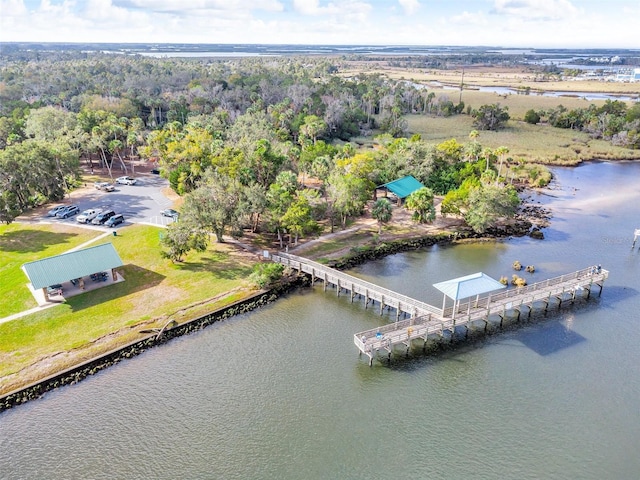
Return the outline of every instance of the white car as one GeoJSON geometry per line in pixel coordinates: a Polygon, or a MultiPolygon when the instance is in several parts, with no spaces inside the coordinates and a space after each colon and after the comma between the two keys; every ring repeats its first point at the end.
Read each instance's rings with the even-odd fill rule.
{"type": "Polygon", "coordinates": [[[117,177],[116,182],[118,184],[132,185],[136,184],[137,180],[135,178],[128,176],[117,177]]]}
{"type": "Polygon", "coordinates": [[[91,219],[92,221],[98,214],[102,212],[102,210],[100,209],[88,209],[84,211],[76,218],[77,222],[82,223],[91,223],[91,219]]]}

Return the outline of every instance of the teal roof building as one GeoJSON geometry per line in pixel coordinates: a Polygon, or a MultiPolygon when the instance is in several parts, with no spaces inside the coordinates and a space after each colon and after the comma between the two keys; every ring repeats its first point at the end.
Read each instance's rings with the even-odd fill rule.
{"type": "Polygon", "coordinates": [[[402,178],[382,185],[377,188],[384,189],[390,192],[401,200],[402,200],[414,192],[425,186],[414,177],[409,175],[402,178]]]}

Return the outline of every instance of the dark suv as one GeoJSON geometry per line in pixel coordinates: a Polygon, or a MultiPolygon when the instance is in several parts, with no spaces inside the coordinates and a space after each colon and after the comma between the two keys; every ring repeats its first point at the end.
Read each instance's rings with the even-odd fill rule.
{"type": "Polygon", "coordinates": [[[121,214],[117,214],[108,219],[104,224],[106,226],[110,227],[114,227],[124,222],[124,216],[121,214]]]}
{"type": "Polygon", "coordinates": [[[91,222],[94,225],[101,225],[105,223],[109,218],[110,218],[117,214],[112,210],[106,210],[95,217],[91,222]]]}

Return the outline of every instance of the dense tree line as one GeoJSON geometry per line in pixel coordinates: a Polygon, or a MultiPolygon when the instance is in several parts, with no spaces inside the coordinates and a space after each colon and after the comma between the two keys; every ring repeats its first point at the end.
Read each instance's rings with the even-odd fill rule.
{"type": "Polygon", "coordinates": [[[553,127],[579,130],[587,133],[594,138],[609,140],[614,145],[635,149],[640,148],[640,102],[630,107],[624,102],[616,100],[607,100],[603,106],[599,107],[592,104],[585,108],[573,109],[569,110],[562,105],[545,111],[528,111],[525,116],[525,121],[534,124],[545,120],[553,127]]]}
{"type": "MultiPolygon", "coordinates": [[[[156,161],[173,189],[185,198],[181,221],[170,228],[164,241],[170,257],[178,261],[188,248],[202,249],[210,233],[220,242],[227,235],[241,236],[245,230],[274,232],[283,244],[316,232],[322,220],[345,227],[351,217],[362,215],[377,186],[405,175],[413,175],[427,186],[407,202],[417,222],[433,220],[433,197],[466,187],[469,193],[448,212],[463,215],[476,230],[482,231],[499,217],[513,214],[513,191],[502,171],[503,156],[481,147],[475,135],[467,145],[452,140],[431,146],[417,136],[407,139],[404,114],[447,115],[461,113],[464,107],[407,81],[391,81],[379,75],[337,76],[329,59],[292,58],[209,61],[163,59],[79,53],[58,55],[2,64],[0,83],[0,173],[2,221],[9,222],[27,208],[61,198],[79,178],[79,157],[90,166],[97,162],[111,174],[113,167],[128,174],[131,160],[141,157],[156,161]],[[358,151],[348,140],[380,126],[385,133],[377,138],[378,149],[358,151]],[[500,212],[473,221],[475,208],[500,212]]],[[[380,201],[374,212],[381,225],[389,220],[388,207],[380,201]]]]}

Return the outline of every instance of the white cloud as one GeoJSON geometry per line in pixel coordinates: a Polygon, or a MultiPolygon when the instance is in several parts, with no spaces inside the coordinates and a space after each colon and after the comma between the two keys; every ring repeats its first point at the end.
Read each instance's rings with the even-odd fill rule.
{"type": "Polygon", "coordinates": [[[213,10],[222,11],[235,11],[239,10],[250,11],[254,10],[273,11],[282,11],[284,8],[283,4],[277,0],[114,0],[117,5],[127,8],[135,8],[153,12],[172,12],[177,13],[190,11],[194,10],[199,11],[213,10]]]}
{"type": "Polygon", "coordinates": [[[337,4],[330,2],[323,6],[321,5],[319,0],[293,0],[293,6],[295,11],[301,14],[310,16],[327,15],[335,15],[349,17],[364,17],[369,14],[372,8],[369,3],[356,0],[351,0],[341,1],[337,4]]]}
{"type": "Polygon", "coordinates": [[[638,48],[632,32],[636,31],[640,10],[639,0],[611,0],[606,9],[591,0],[488,0],[459,3],[449,0],[424,2],[415,0],[64,0],[0,0],[0,41],[66,42],[269,43],[330,44],[493,45],[525,47],[605,48],[609,47],[638,48]],[[607,29],[607,35],[598,34],[605,25],[617,27],[607,29]],[[489,6],[481,11],[480,5],[489,6]]]}
{"type": "Polygon", "coordinates": [[[21,16],[27,14],[27,10],[22,0],[0,0],[0,9],[1,17],[10,17],[21,16]]]}
{"type": "Polygon", "coordinates": [[[524,18],[525,19],[560,19],[575,15],[579,10],[568,0],[495,0],[493,12],[498,14],[524,18]]]}
{"type": "Polygon", "coordinates": [[[417,0],[398,0],[398,2],[402,7],[407,15],[410,15],[415,13],[420,7],[420,2],[417,0]]]}
{"type": "Polygon", "coordinates": [[[472,25],[485,26],[489,24],[488,20],[485,14],[481,12],[472,13],[472,12],[463,11],[461,14],[450,17],[448,21],[454,24],[464,26],[472,25]]]}

